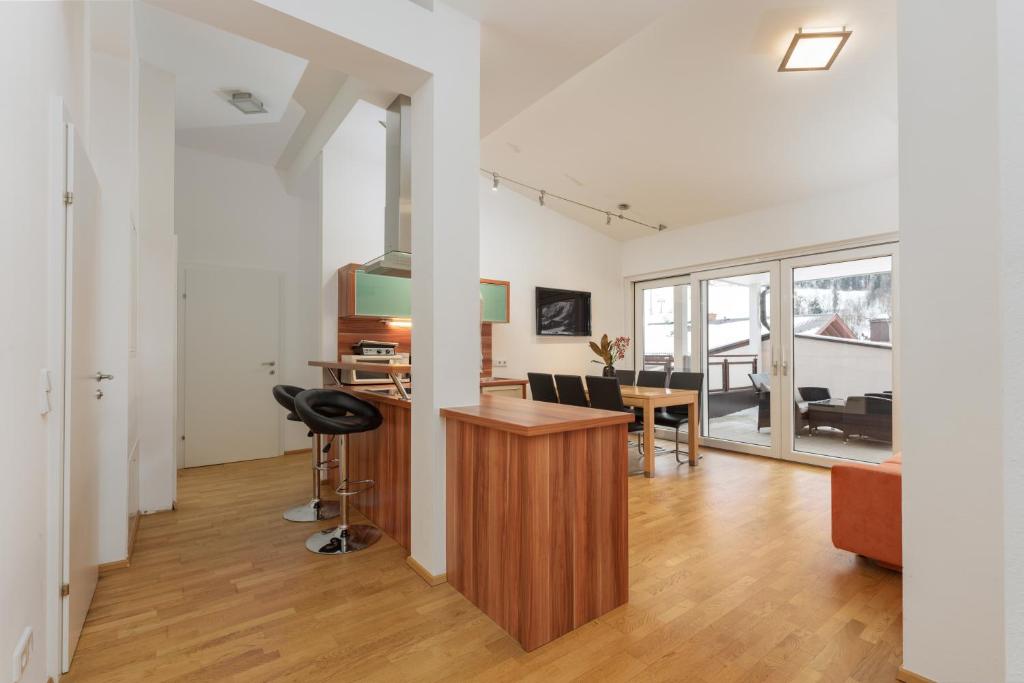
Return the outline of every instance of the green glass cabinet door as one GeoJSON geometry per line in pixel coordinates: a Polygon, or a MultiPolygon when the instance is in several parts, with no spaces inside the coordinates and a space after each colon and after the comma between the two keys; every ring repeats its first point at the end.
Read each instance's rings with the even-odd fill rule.
{"type": "Polygon", "coordinates": [[[481,281],[480,290],[483,302],[483,321],[491,323],[509,323],[509,283],[496,281],[481,281]]]}
{"type": "Polygon", "coordinates": [[[407,278],[370,274],[363,271],[355,271],[355,303],[356,315],[407,318],[411,317],[411,279],[407,278]]]}

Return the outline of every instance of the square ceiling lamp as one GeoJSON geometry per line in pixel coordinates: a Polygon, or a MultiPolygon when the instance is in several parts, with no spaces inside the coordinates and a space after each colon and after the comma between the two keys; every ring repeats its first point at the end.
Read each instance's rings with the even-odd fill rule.
{"type": "Polygon", "coordinates": [[[822,71],[830,69],[833,63],[849,38],[852,32],[843,27],[842,29],[801,29],[795,34],[779,67],[778,72],[811,71],[822,71]]]}

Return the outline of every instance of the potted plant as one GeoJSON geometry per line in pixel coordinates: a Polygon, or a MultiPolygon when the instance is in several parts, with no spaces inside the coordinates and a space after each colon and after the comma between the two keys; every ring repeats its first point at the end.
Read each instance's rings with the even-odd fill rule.
{"type": "Polygon", "coordinates": [[[589,342],[591,350],[602,359],[593,363],[602,362],[604,366],[603,372],[603,376],[608,377],[615,377],[614,363],[625,358],[628,349],[630,344],[630,338],[623,336],[616,337],[614,340],[610,340],[607,334],[602,336],[599,344],[593,341],[589,342]]]}

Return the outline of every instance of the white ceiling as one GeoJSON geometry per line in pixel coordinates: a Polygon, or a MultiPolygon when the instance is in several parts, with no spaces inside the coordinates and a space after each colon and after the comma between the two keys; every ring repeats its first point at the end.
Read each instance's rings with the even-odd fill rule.
{"type": "MultiPolygon", "coordinates": [[[[797,5],[781,0],[676,0],[672,2],[640,2],[640,31],[621,24],[633,12],[633,2],[454,0],[457,5],[472,5],[484,23],[482,53],[483,166],[538,187],[613,211],[619,202],[630,202],[634,218],[679,228],[870,182],[897,172],[896,85],[896,0],[807,0],[797,5]],[[830,72],[777,73],[778,65],[796,28],[845,26],[854,33],[830,72]],[[518,69],[549,74],[548,81],[524,83],[518,69]],[[576,25],[566,25],[566,7],[576,12],[576,25]],[[596,57],[592,64],[579,65],[581,55],[596,57]],[[487,121],[500,123],[489,135],[487,121]]],[[[649,234],[649,230],[616,221],[606,228],[604,217],[549,200],[549,206],[623,240],[649,234]]]]}
{"type": "Polygon", "coordinates": [[[485,137],[542,96],[674,7],[679,6],[679,0],[556,0],[446,0],[449,4],[481,21],[481,133],[485,137]]]}
{"type": "Polygon", "coordinates": [[[181,130],[222,126],[253,125],[279,122],[284,116],[293,93],[306,67],[306,60],[228,32],[145,3],[139,3],[137,11],[138,42],[142,58],[151,64],[176,76],[176,129],[181,130]],[[242,113],[229,104],[231,90],[248,91],[263,102],[269,113],[248,115],[242,113]]]}

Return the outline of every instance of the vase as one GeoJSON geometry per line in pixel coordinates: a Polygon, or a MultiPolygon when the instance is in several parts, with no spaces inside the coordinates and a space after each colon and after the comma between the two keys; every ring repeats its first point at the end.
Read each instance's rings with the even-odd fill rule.
{"type": "Polygon", "coordinates": [[[602,373],[604,377],[616,377],[616,373],[615,368],[611,365],[606,365],[603,369],[603,373],[602,373]]]}

